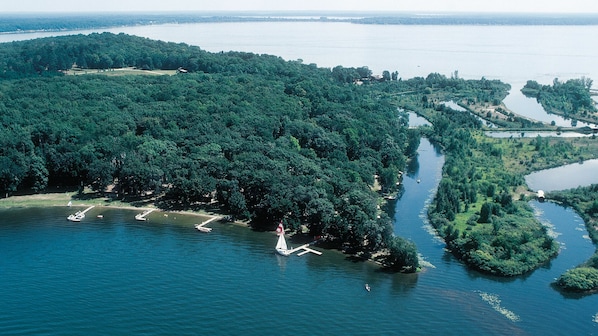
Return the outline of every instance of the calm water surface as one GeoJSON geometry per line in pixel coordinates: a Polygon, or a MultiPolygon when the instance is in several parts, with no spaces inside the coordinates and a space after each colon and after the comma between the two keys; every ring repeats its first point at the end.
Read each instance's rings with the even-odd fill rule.
{"type": "Polygon", "coordinates": [[[587,186],[591,184],[598,184],[598,159],[584,161],[581,163],[577,163],[531,173],[525,177],[527,185],[533,190],[553,191],[558,190],[562,190],[574,188],[581,186],[587,186]]]}
{"type": "Polygon", "coordinates": [[[597,334],[598,330],[594,317],[598,312],[598,296],[576,297],[563,296],[549,285],[556,276],[586,259],[593,253],[594,247],[584,235],[583,222],[573,212],[549,203],[533,203],[538,215],[553,231],[564,248],[559,257],[530,275],[511,279],[497,279],[469,271],[444,250],[444,245],[430,230],[425,219],[425,209],[437,186],[444,158],[425,138],[420,146],[418,160],[410,166],[404,179],[404,194],[396,204],[395,227],[397,233],[415,242],[424,259],[432,265],[417,275],[385,274],[369,263],[349,261],[339,252],[325,250],[323,256],[279,257],[272,251],[277,237],[272,233],[256,233],[246,228],[227,224],[214,224],[212,234],[201,234],[192,227],[199,219],[175,214],[151,213],[148,222],[134,221],[134,211],[93,208],[81,223],[71,223],[64,218],[73,210],[66,207],[0,210],[0,299],[0,334],[23,335],[61,334],[66,335],[142,334],[153,335],[238,334],[389,335],[404,334],[505,335],[567,334],[597,334]],[[371,284],[372,292],[364,291],[364,282],[371,284]],[[105,218],[95,218],[100,212],[105,218]]]}

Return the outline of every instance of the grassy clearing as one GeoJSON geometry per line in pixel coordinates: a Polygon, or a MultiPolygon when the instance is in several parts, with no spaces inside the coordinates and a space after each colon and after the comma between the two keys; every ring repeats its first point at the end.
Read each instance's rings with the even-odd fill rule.
{"type": "Polygon", "coordinates": [[[106,206],[118,208],[139,208],[131,204],[120,201],[112,201],[104,197],[85,197],[86,193],[82,197],[78,196],[76,192],[66,192],[62,193],[49,193],[25,195],[13,196],[6,198],[0,199],[0,208],[27,207],[40,207],[63,206],[67,206],[71,202],[72,207],[97,206],[106,206]]]}
{"type": "Polygon", "coordinates": [[[0,199],[0,208],[23,207],[36,207],[59,206],[66,206],[70,200],[75,205],[86,205],[84,204],[77,204],[79,201],[73,201],[73,196],[76,192],[68,192],[64,193],[56,193],[40,194],[17,196],[13,196],[0,199]]]}
{"type": "Polygon", "coordinates": [[[125,68],[118,68],[101,70],[95,69],[85,69],[73,68],[65,72],[65,74],[70,75],[99,75],[114,76],[137,75],[149,75],[153,76],[170,75],[174,75],[178,72],[175,70],[145,70],[132,67],[125,68]]]}

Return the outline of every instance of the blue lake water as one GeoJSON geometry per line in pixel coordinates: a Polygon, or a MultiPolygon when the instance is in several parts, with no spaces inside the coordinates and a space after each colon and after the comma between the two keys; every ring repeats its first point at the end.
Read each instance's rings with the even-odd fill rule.
{"type": "MultiPolygon", "coordinates": [[[[491,335],[598,334],[598,295],[586,296],[563,295],[550,286],[553,279],[586,259],[595,251],[576,213],[553,204],[531,202],[539,218],[551,228],[563,248],[559,256],[546,266],[526,276],[509,279],[492,278],[468,270],[444,250],[444,245],[431,231],[425,219],[426,205],[431,200],[440,178],[443,157],[425,138],[419,148],[418,160],[409,167],[403,181],[404,195],[396,202],[395,232],[414,241],[430,266],[417,275],[386,274],[370,263],[352,262],[336,251],[324,251],[324,255],[283,258],[274,254],[275,234],[254,232],[246,228],[215,223],[211,234],[200,234],[192,227],[197,218],[174,214],[151,213],[149,222],[134,221],[135,211],[94,208],[80,224],[65,219],[73,210],[66,207],[0,210],[0,335],[95,335],[118,334],[168,335],[293,334],[326,335],[389,335],[404,334],[491,335]],[[362,285],[369,283],[373,290],[367,293],[362,285]],[[101,211],[105,218],[94,217],[101,211]]],[[[224,23],[113,28],[109,31],[198,45],[207,51],[236,50],[270,54],[325,66],[368,66],[376,73],[397,70],[404,79],[436,72],[449,76],[455,71],[463,78],[496,78],[515,85],[532,79],[544,84],[583,76],[598,79],[596,63],[598,26],[562,27],[526,26],[380,26],[322,23],[224,23]]],[[[54,35],[58,33],[0,35],[0,42],[54,35]]],[[[517,106],[508,106],[518,113],[517,106]]]]}
{"type": "Polygon", "coordinates": [[[193,228],[197,217],[153,212],[146,223],[134,220],[135,211],[95,207],[80,224],[65,220],[73,209],[66,207],[0,210],[0,334],[21,335],[104,335],[108,334],[187,335],[207,334],[214,335],[246,334],[259,335],[298,334],[323,335],[384,335],[407,334],[484,335],[597,334],[598,326],[594,319],[598,311],[598,296],[564,296],[549,286],[555,277],[588,258],[595,249],[587,238],[581,219],[571,211],[550,203],[532,203],[542,221],[549,225],[563,248],[561,254],[548,265],[526,276],[509,279],[493,278],[468,270],[444,250],[444,245],[430,230],[425,219],[426,206],[432,198],[440,177],[444,157],[424,138],[419,148],[418,160],[408,168],[403,182],[404,194],[396,203],[395,228],[397,233],[415,242],[424,259],[432,265],[419,274],[386,274],[370,263],[350,261],[337,251],[324,250],[323,256],[281,257],[274,253],[276,234],[254,232],[243,226],[214,223],[212,234],[202,234],[193,228]],[[372,286],[371,292],[364,291],[364,282],[372,286]]]}
{"type": "Polygon", "coordinates": [[[591,184],[598,184],[598,159],[581,162],[531,173],[525,177],[527,185],[533,190],[553,191],[558,190],[562,190],[574,188],[581,186],[587,186],[591,184]]]}

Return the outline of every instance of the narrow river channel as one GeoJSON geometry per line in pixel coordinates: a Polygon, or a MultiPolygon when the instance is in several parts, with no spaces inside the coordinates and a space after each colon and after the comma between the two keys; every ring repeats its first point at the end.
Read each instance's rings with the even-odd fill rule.
{"type": "Polygon", "coordinates": [[[422,139],[418,152],[417,162],[413,163],[403,179],[404,192],[401,199],[397,201],[395,217],[395,232],[415,242],[424,260],[432,264],[419,277],[418,286],[428,285],[441,291],[448,297],[452,297],[456,300],[470,300],[472,308],[479,302],[484,302],[496,312],[512,323],[501,326],[516,334],[551,334],[559,330],[558,334],[598,333],[598,326],[593,320],[598,312],[598,296],[563,295],[551,286],[552,282],[565,271],[585,261],[593,254],[595,247],[588,238],[583,221],[574,211],[549,202],[541,203],[534,201],[530,203],[534,210],[537,218],[545,225],[561,245],[560,255],[543,267],[529,274],[513,278],[498,278],[485,275],[469,270],[444,249],[445,245],[429,225],[426,218],[426,207],[432,200],[440,179],[444,156],[426,139],[422,139]]]}

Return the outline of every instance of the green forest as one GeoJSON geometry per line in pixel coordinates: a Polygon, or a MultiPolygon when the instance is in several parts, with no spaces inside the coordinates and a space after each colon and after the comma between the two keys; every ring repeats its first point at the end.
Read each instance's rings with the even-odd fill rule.
{"type": "MultiPolygon", "coordinates": [[[[429,120],[434,126],[423,131],[424,135],[442,146],[446,158],[441,182],[428,213],[431,224],[444,239],[450,251],[469,266],[482,272],[503,276],[512,276],[524,274],[547,262],[559,253],[558,243],[548,235],[546,228],[538,222],[527,202],[535,195],[528,191],[524,178],[525,174],[557,165],[598,157],[595,137],[583,139],[535,138],[516,138],[500,139],[487,137],[482,133],[486,126],[474,115],[473,110],[482,106],[491,107],[497,110],[503,107],[501,103],[510,88],[507,84],[492,80],[466,81],[455,76],[451,79],[432,73],[426,80],[429,87],[409,96],[397,96],[397,103],[404,109],[415,111],[429,120]],[[451,109],[445,105],[446,100],[464,102],[461,106],[472,111],[468,113],[451,109]]],[[[584,98],[589,96],[589,91],[584,90],[584,98]]],[[[391,86],[397,83],[387,83],[391,86]]]]}
{"type": "MultiPolygon", "coordinates": [[[[441,144],[446,151],[446,160],[443,169],[443,177],[438,188],[434,202],[430,205],[429,214],[430,222],[444,239],[449,249],[471,267],[486,273],[504,276],[513,276],[527,273],[558,254],[558,244],[547,234],[546,230],[535,218],[525,199],[514,195],[516,190],[525,184],[522,172],[505,170],[505,163],[508,159],[507,147],[515,144],[481,136],[482,123],[471,114],[456,111],[435,102],[449,100],[458,98],[462,91],[457,94],[445,90],[438,99],[428,95],[423,96],[424,105],[420,109],[434,125],[427,135],[431,139],[441,144]]],[[[497,81],[482,80],[480,88],[484,95],[475,95],[470,92],[467,96],[478,102],[502,101],[510,87],[497,81]]]]}
{"type": "Polygon", "coordinates": [[[592,86],[593,82],[591,79],[583,77],[578,79],[570,79],[564,82],[559,81],[557,77],[553,81],[553,85],[541,85],[535,81],[529,80],[521,90],[526,96],[536,98],[546,111],[572,119],[586,121],[595,123],[598,122],[598,111],[593,100],[588,93],[592,86]]]}
{"type": "Polygon", "coordinates": [[[387,70],[378,78],[367,68],[323,68],[274,56],[238,52],[210,53],[191,45],[163,42],[121,34],[102,33],[48,38],[0,44],[0,191],[3,196],[63,188],[91,189],[100,196],[125,201],[150,200],[163,209],[198,209],[208,205],[233,218],[248,221],[255,230],[273,230],[282,219],[293,232],[319,237],[318,244],[364,258],[375,259],[391,271],[415,272],[420,267],[416,247],[411,241],[393,235],[393,224],[382,198],[400,192],[401,173],[416,153],[421,135],[441,146],[446,156],[442,179],[429,211],[430,221],[452,252],[471,267],[487,273],[505,276],[521,275],[542,266],[558,253],[558,245],[532,213],[523,174],[559,163],[597,157],[595,140],[494,139],[483,136],[484,124],[475,116],[445,107],[444,101],[465,101],[468,106],[499,106],[511,87],[497,80],[469,80],[432,73],[425,78],[402,79],[387,70]],[[403,110],[414,111],[428,119],[434,126],[410,130],[403,110]],[[169,75],[143,75],[155,70],[168,70],[169,75]]]}
{"type": "Polygon", "coordinates": [[[380,262],[392,269],[415,271],[419,265],[414,244],[393,235],[391,219],[379,207],[380,195],[373,186],[380,186],[381,192],[388,193],[396,190],[400,172],[417,147],[419,134],[409,130],[390,100],[373,92],[368,86],[354,85],[353,80],[371,75],[367,68],[349,69],[344,68],[324,69],[294,61],[288,62],[278,57],[235,52],[214,54],[187,45],[160,42],[137,37],[104,33],[42,39],[1,45],[0,120],[0,190],[6,196],[21,190],[43,191],[49,187],[88,186],[100,193],[111,187],[111,197],[122,199],[157,197],[160,206],[172,209],[190,208],[216,202],[224,213],[250,222],[253,228],[261,230],[273,229],[283,218],[290,230],[299,231],[303,224],[312,236],[321,236],[323,244],[365,257],[383,249],[390,252],[380,262]],[[185,69],[173,76],[107,76],[103,73],[67,76],[64,71],[71,68],[108,69],[127,66],[142,69],[185,69]]]}

